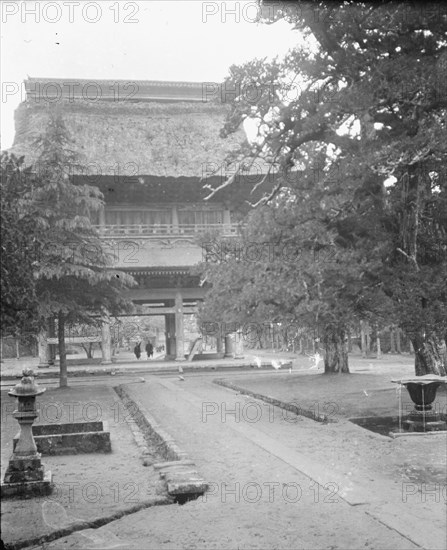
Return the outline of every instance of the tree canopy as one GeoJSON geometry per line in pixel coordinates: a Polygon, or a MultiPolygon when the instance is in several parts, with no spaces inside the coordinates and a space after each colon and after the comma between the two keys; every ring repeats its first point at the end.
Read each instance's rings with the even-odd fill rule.
{"type": "MultiPolygon", "coordinates": [[[[250,239],[256,234],[275,243],[290,244],[303,251],[295,262],[271,261],[256,265],[208,267],[208,280],[215,286],[209,295],[209,309],[215,296],[232,303],[221,282],[230,280],[248,294],[247,281],[252,281],[252,294],[267,312],[273,296],[278,300],[277,310],[285,316],[291,307],[295,314],[313,314],[312,323],[323,324],[326,342],[335,342],[336,356],[327,348],[326,369],[344,371],[343,343],[349,322],[358,318],[388,319],[399,324],[409,335],[416,352],[416,373],[446,373],[438,343],[447,336],[447,215],[446,150],[447,14],[439,12],[439,4],[408,5],[397,3],[320,2],[316,4],[284,3],[266,24],[284,17],[301,36],[300,44],[282,60],[267,61],[257,60],[232,69],[223,89],[238,91],[224,98],[232,107],[221,133],[223,138],[251,118],[259,128],[257,138],[239,152],[240,169],[258,159],[269,162],[274,180],[271,193],[256,205],[269,212],[252,216],[249,225],[254,224],[250,239]],[[315,261],[316,255],[330,250],[332,262],[315,261]]],[[[238,172],[225,183],[234,186],[238,172]]]]}
{"type": "MultiPolygon", "coordinates": [[[[11,207],[1,225],[11,222],[7,235],[14,253],[8,260],[7,286],[4,291],[9,301],[16,309],[22,306],[21,300],[25,300],[26,312],[33,317],[36,326],[45,326],[48,320],[58,318],[59,351],[61,368],[61,385],[67,385],[64,327],[67,322],[95,323],[101,318],[132,310],[132,303],[123,297],[123,291],[136,283],[132,277],[111,267],[111,258],[104,248],[97,232],[91,224],[90,214],[103,206],[102,194],[96,187],[76,182],[72,177],[82,161],[76,153],[60,112],[53,110],[50,114],[47,126],[36,140],[35,146],[39,153],[37,162],[26,170],[21,167],[26,160],[5,156],[2,160],[2,173],[9,174],[6,180],[9,194],[5,199],[11,207]],[[26,276],[11,278],[13,270],[21,273],[23,269],[26,276]],[[16,237],[12,232],[17,227],[21,228],[16,237]],[[24,172],[30,178],[19,178],[24,172]]],[[[20,317],[12,309],[8,318],[11,325],[20,327],[20,317]]]]}

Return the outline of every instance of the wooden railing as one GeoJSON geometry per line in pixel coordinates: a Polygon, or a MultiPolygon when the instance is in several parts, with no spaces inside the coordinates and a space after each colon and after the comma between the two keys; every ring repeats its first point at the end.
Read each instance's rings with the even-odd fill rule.
{"type": "Polygon", "coordinates": [[[239,226],[236,224],[181,224],[177,225],[169,224],[133,224],[131,225],[96,225],[94,226],[102,236],[111,236],[115,237],[120,236],[138,235],[151,237],[164,236],[162,235],[188,236],[208,232],[218,231],[221,236],[237,236],[239,233],[239,226]]]}

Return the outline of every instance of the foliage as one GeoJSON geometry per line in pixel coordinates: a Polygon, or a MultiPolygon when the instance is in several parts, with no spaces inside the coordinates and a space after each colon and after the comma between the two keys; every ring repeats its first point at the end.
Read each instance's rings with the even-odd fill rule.
{"type": "Polygon", "coordinates": [[[56,111],[51,111],[47,126],[34,144],[39,153],[38,160],[31,168],[23,169],[24,159],[2,158],[2,188],[4,173],[7,193],[2,199],[9,208],[2,222],[6,230],[7,242],[12,249],[7,265],[2,264],[2,275],[6,274],[4,291],[9,308],[6,312],[8,325],[21,322],[20,308],[33,315],[41,326],[54,317],[58,318],[59,353],[61,362],[61,385],[66,385],[66,359],[64,337],[64,327],[67,322],[96,323],[95,315],[105,316],[131,310],[133,304],[123,298],[122,291],[134,284],[133,278],[124,273],[111,269],[109,257],[103,248],[97,232],[91,225],[90,214],[103,206],[102,196],[97,188],[72,181],[71,174],[76,172],[79,162],[61,115],[56,111]],[[32,179],[20,178],[21,173],[32,174],[32,179]]]}
{"type": "Polygon", "coordinates": [[[32,175],[29,168],[25,167],[23,157],[19,158],[6,152],[1,152],[1,177],[0,181],[1,191],[1,305],[1,325],[3,334],[10,335],[36,330],[37,314],[37,300],[33,275],[35,267],[35,260],[40,248],[38,225],[35,219],[30,213],[30,202],[28,198],[32,183],[32,175]]]}
{"type": "Polygon", "coordinates": [[[98,189],[92,186],[73,182],[70,177],[70,173],[75,171],[79,162],[61,115],[56,112],[51,115],[47,128],[34,144],[40,152],[37,163],[38,175],[32,196],[36,206],[35,215],[45,232],[43,239],[44,251],[36,271],[37,289],[41,314],[46,317],[63,312],[70,321],[88,321],[93,311],[116,313],[127,304],[121,297],[121,292],[127,285],[132,284],[132,278],[125,274],[109,268],[110,262],[97,233],[92,226],[90,220],[90,213],[98,210],[103,205],[102,196],[98,189]]]}
{"type": "MultiPolygon", "coordinates": [[[[357,4],[320,2],[316,4],[287,4],[288,10],[277,10],[274,18],[285,18],[304,36],[303,45],[290,52],[283,61],[268,63],[258,61],[232,68],[225,87],[241,91],[231,99],[231,111],[222,131],[223,137],[236,130],[248,117],[258,122],[258,140],[240,151],[241,165],[260,158],[270,163],[276,185],[262,203],[272,210],[273,228],[261,234],[303,247],[307,253],[292,266],[258,266],[251,280],[242,266],[226,265],[208,280],[221,289],[213,289],[213,295],[220,293],[220,308],[226,299],[221,279],[245,291],[245,281],[253,281],[253,292],[265,303],[264,296],[277,297],[278,311],[294,310],[294,315],[310,310],[315,321],[323,322],[326,332],[344,331],[349,320],[359,317],[398,323],[411,337],[416,350],[416,372],[444,372],[436,351],[436,342],[447,335],[447,213],[445,169],[447,158],[446,139],[447,15],[438,11],[439,5],[410,6],[400,3],[357,4]],[[308,255],[326,248],[333,245],[335,261],[321,269],[308,255]],[[255,85],[259,94],[246,92],[255,85]]],[[[235,181],[237,174],[228,180],[228,186],[235,181]]]]}

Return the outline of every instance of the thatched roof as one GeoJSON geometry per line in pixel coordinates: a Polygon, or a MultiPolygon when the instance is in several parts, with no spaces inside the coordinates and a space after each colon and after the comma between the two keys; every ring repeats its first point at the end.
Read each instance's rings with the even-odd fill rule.
{"type": "MultiPolygon", "coordinates": [[[[94,88],[91,82],[85,97],[81,94],[82,80],[78,88],[66,86],[65,92],[58,96],[57,85],[66,80],[32,79],[25,82],[27,89],[27,100],[20,105],[16,112],[16,137],[11,153],[24,156],[28,164],[34,162],[36,153],[33,142],[45,126],[51,109],[59,107],[84,166],[90,163],[103,174],[140,175],[181,178],[186,177],[202,178],[217,169],[218,174],[225,173],[224,162],[230,153],[237,151],[242,143],[246,143],[246,136],[243,130],[225,139],[220,137],[219,132],[223,125],[228,106],[215,102],[201,101],[203,83],[137,82],[139,92],[129,100],[115,100],[101,92],[97,94],[101,99],[95,102],[87,97],[94,97],[94,88]]],[[[96,81],[99,90],[110,90],[111,83],[107,81],[96,81]]]]}

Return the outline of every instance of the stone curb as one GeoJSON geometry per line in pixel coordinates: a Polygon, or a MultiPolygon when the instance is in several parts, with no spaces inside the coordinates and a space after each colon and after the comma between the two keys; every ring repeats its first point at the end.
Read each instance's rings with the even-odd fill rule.
{"type": "MultiPolygon", "coordinates": [[[[144,438],[144,433],[149,433],[154,440],[158,443],[158,447],[167,462],[155,464],[153,469],[158,470],[161,479],[166,487],[168,494],[175,497],[199,495],[204,493],[208,487],[207,482],[199,475],[194,462],[189,459],[187,453],[180,449],[173,439],[157,422],[145,407],[136,399],[132,398],[123,386],[118,386],[114,388],[126,407],[132,407],[134,411],[133,419],[139,430],[139,438],[144,438]]],[[[143,465],[154,465],[144,457],[145,449],[149,453],[145,444],[140,441],[140,446],[143,450],[143,465]]],[[[128,424],[132,428],[132,421],[128,424]]]]}
{"type": "MultiPolygon", "coordinates": [[[[112,369],[97,369],[93,370],[91,369],[87,369],[72,371],[68,371],[67,374],[70,377],[77,377],[89,375],[102,375],[107,374],[112,375],[113,371],[116,375],[120,369],[112,369]]],[[[55,370],[54,372],[39,372],[38,370],[34,370],[34,375],[36,379],[59,378],[59,370],[55,370]]],[[[16,380],[20,380],[23,375],[21,374],[5,374],[0,377],[0,382],[7,381],[16,380]]],[[[137,374],[134,372],[129,372],[129,374],[137,374]]],[[[123,372],[119,372],[121,374],[123,372]]]]}
{"type": "MultiPolygon", "coordinates": [[[[126,423],[131,431],[134,439],[140,451],[140,457],[142,460],[144,466],[150,466],[154,463],[150,458],[152,455],[147,444],[146,438],[143,431],[140,428],[133,416],[126,415],[124,418],[126,423]]],[[[127,405],[129,402],[125,397],[120,395],[116,388],[114,388],[115,391],[120,398],[127,410],[127,405]]]]}
{"type": "Polygon", "coordinates": [[[156,421],[153,417],[138,400],[132,398],[123,386],[118,386],[114,388],[119,397],[122,399],[126,407],[130,405],[135,412],[133,416],[135,422],[140,429],[145,433],[149,433],[158,444],[162,455],[166,460],[177,461],[188,458],[186,453],[177,446],[174,440],[156,421]]]}
{"type": "Polygon", "coordinates": [[[291,412],[299,416],[303,416],[315,421],[325,423],[336,423],[338,420],[331,418],[327,415],[322,414],[318,414],[313,411],[301,408],[301,407],[292,403],[287,403],[269,396],[257,393],[231,383],[223,379],[214,379],[213,383],[252,397],[277,407],[291,412]]]}
{"type": "MultiPolygon", "coordinates": [[[[168,373],[178,374],[178,367],[171,366],[150,368],[151,367],[132,370],[134,369],[121,366],[114,368],[106,368],[94,367],[87,369],[68,370],[67,374],[69,378],[100,375],[134,375],[168,373]]],[[[226,370],[236,370],[241,369],[254,368],[253,364],[249,363],[231,365],[227,363],[217,363],[214,365],[188,365],[182,364],[183,371],[186,372],[202,371],[207,372],[223,368],[226,370]]],[[[40,380],[59,377],[59,369],[49,372],[40,372],[35,368],[35,378],[40,380]]],[[[23,374],[6,374],[0,376],[0,382],[20,380],[23,374]]],[[[270,370],[270,364],[263,363],[260,370],[270,370]]]]}
{"type": "Polygon", "coordinates": [[[173,505],[173,500],[170,496],[165,497],[156,497],[148,501],[136,504],[136,505],[124,510],[121,510],[109,516],[104,516],[96,518],[92,520],[76,521],[70,526],[59,529],[51,533],[42,536],[10,543],[4,543],[5,550],[18,550],[32,546],[39,546],[70,535],[76,532],[88,529],[95,529],[105,525],[128,515],[133,514],[149,507],[164,505],[173,505]]]}

